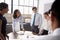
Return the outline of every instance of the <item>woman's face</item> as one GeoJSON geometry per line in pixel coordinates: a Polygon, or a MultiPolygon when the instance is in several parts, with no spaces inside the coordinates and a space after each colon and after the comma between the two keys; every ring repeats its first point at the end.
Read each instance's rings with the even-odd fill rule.
{"type": "Polygon", "coordinates": [[[17,17],[21,16],[21,14],[18,10],[16,13],[17,17]]]}
{"type": "Polygon", "coordinates": [[[47,19],[47,15],[44,14],[44,18],[47,19]]]}
{"type": "Polygon", "coordinates": [[[9,8],[8,10],[8,7],[2,10],[4,13],[4,14],[8,12],[9,8]]]}

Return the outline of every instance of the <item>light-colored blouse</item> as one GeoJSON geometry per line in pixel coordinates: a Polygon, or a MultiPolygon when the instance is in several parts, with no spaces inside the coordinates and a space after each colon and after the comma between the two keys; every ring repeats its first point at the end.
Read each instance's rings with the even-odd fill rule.
{"type": "Polygon", "coordinates": [[[21,15],[19,18],[13,19],[13,23],[12,26],[13,32],[16,31],[21,31],[19,30],[23,29],[23,17],[21,15]]]}

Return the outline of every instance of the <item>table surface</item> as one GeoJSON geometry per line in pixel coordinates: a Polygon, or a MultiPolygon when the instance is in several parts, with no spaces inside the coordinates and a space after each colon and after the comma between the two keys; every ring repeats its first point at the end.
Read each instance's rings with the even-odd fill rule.
{"type": "Polygon", "coordinates": [[[33,35],[32,32],[28,31],[22,32],[24,31],[19,31],[19,33],[18,31],[16,35],[12,34],[14,33],[12,32],[8,34],[9,38],[9,40],[32,40],[38,36],[39,35],[33,35]]]}

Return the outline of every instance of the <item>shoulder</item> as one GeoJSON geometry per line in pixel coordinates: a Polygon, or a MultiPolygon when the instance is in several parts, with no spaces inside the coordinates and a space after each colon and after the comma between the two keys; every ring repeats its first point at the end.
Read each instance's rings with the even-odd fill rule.
{"type": "Polygon", "coordinates": [[[19,19],[22,19],[23,17],[24,16],[20,16],[19,19]]]}
{"type": "Polygon", "coordinates": [[[13,18],[13,22],[15,22],[17,20],[13,18]]]}
{"type": "Polygon", "coordinates": [[[20,17],[23,18],[23,16],[20,17]]]}
{"type": "Polygon", "coordinates": [[[37,15],[42,15],[39,13],[37,13],[37,15]]]}
{"type": "Polygon", "coordinates": [[[35,13],[31,14],[31,16],[35,15],[33,14],[35,13]]]}
{"type": "Polygon", "coordinates": [[[60,40],[60,38],[59,38],[60,36],[55,36],[50,35],[47,35],[43,36],[37,37],[37,40],[58,40],[58,38],[60,40]]]}

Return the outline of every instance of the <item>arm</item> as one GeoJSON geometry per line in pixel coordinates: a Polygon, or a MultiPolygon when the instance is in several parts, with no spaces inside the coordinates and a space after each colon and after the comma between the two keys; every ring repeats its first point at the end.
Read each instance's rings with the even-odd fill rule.
{"type": "Polygon", "coordinates": [[[40,22],[38,28],[41,28],[42,22],[42,16],[41,13],[39,19],[40,17],[40,21],[38,22],[40,22]]]}
{"type": "Polygon", "coordinates": [[[33,20],[33,14],[31,15],[30,26],[32,26],[33,20]]]}
{"type": "Polygon", "coordinates": [[[15,32],[15,20],[13,18],[12,25],[12,31],[15,32]]]}
{"type": "Polygon", "coordinates": [[[3,40],[5,39],[1,32],[2,24],[2,20],[0,18],[0,39],[3,40]]]}
{"type": "Polygon", "coordinates": [[[23,17],[21,17],[21,26],[22,30],[24,30],[23,23],[23,17]]]}
{"type": "Polygon", "coordinates": [[[17,34],[15,30],[15,19],[12,19],[12,27],[13,35],[16,35],[17,34]]]}

